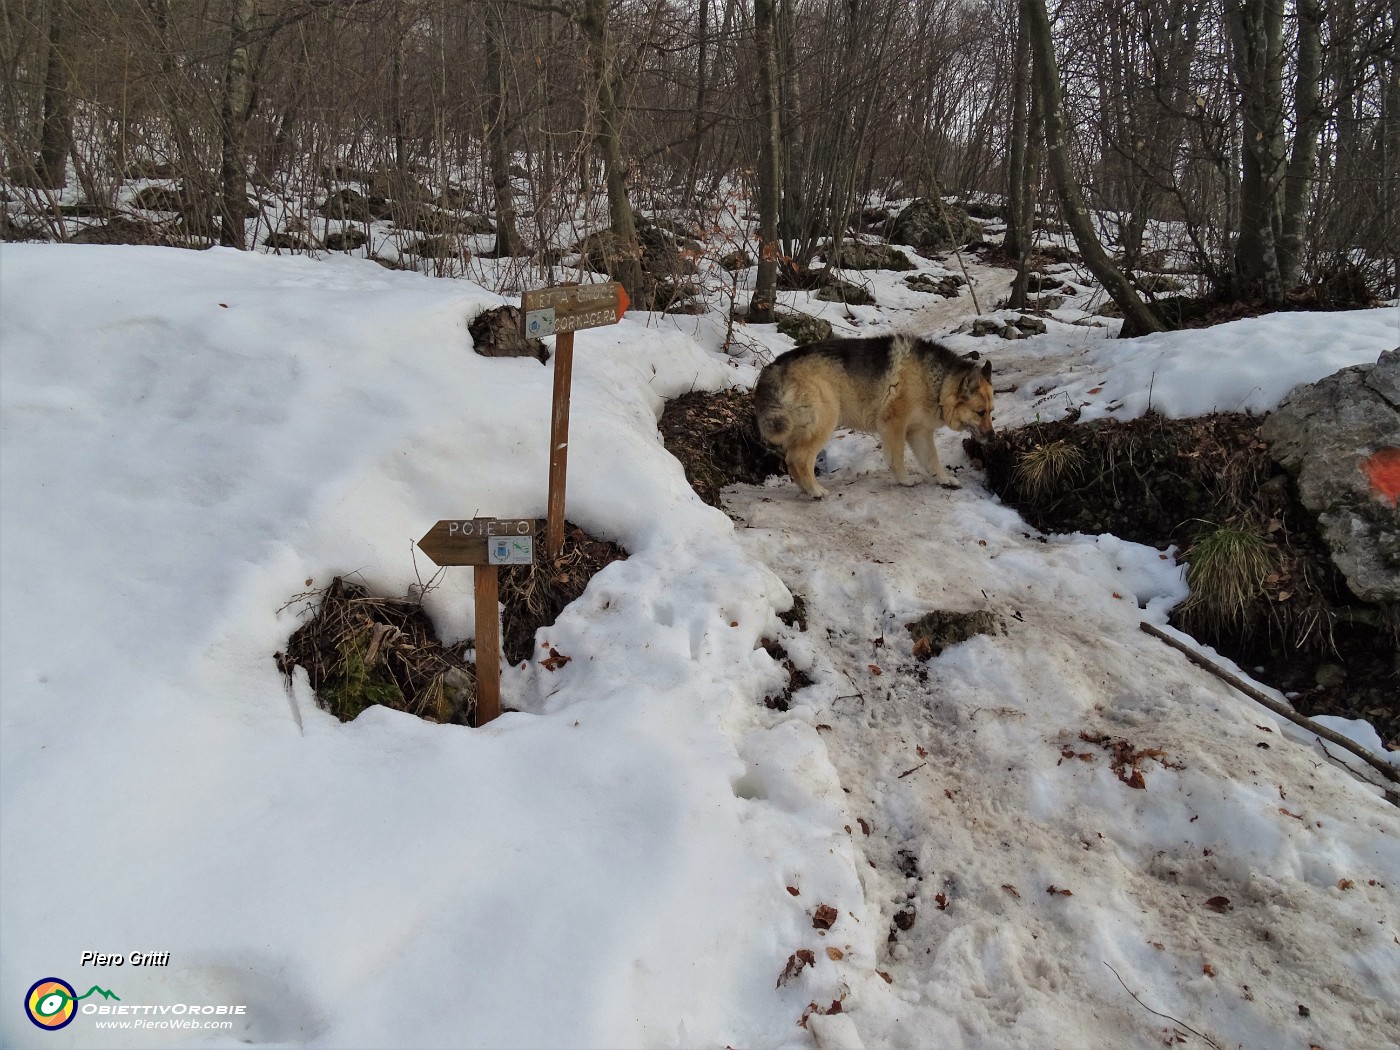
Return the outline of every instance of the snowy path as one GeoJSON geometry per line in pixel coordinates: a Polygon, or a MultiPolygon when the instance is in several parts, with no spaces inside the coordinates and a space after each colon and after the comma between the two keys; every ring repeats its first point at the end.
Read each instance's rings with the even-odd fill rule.
{"type": "MultiPolygon", "coordinates": [[[[1150,1047],[1203,1031],[1222,1046],[1239,1045],[1267,1030],[1272,1046],[1383,1046],[1397,1023],[1394,874],[1400,870],[1395,812],[1264,710],[1245,701],[1137,628],[1143,618],[1159,623],[1185,590],[1170,556],[1110,537],[1040,537],[983,488],[961,452],[961,437],[942,432],[939,453],[966,485],[961,491],[894,485],[872,436],[842,433],[828,445],[830,498],[810,502],[789,482],[726,491],[744,546],[806,601],[807,630],[789,629],[779,640],[815,683],[794,695],[789,714],[817,727],[841,778],[872,928],[861,931],[883,974],[850,981],[841,1016],[812,1022],[819,1044],[926,1047],[1150,1047]],[[976,637],[925,663],[916,658],[906,625],[930,610],[992,611],[1003,633],[976,637]],[[1320,838],[1333,840],[1325,864],[1304,857],[1320,838]]],[[[1032,419],[1039,379],[1068,368],[1081,349],[1040,350],[993,341],[999,388],[1017,388],[997,405],[1002,423],[1032,419]]],[[[945,330],[972,304],[965,296],[941,306],[945,330]]]]}

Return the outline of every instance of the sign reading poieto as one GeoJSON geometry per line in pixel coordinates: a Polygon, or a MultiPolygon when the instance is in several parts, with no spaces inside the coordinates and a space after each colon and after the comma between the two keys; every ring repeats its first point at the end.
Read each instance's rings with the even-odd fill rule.
{"type": "Polygon", "coordinates": [[[471,519],[448,519],[438,521],[418,542],[419,549],[440,567],[473,565],[476,627],[476,670],[477,688],[476,725],[480,726],[498,717],[500,710],[500,675],[501,649],[497,565],[532,564],[536,522],[532,519],[503,519],[478,517],[471,519]]]}
{"type": "Polygon", "coordinates": [[[569,415],[574,331],[618,323],[630,304],[625,288],[616,281],[589,285],[566,285],[528,291],[522,295],[522,331],[528,337],[556,336],[546,534],[546,552],[551,559],[559,556],[563,542],[569,415]]]}

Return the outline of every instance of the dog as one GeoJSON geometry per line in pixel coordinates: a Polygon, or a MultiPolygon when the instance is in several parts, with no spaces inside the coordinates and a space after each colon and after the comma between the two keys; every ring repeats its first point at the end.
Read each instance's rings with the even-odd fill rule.
{"type": "Polygon", "coordinates": [[[888,466],[901,486],[918,483],[906,471],[904,452],[907,442],[924,468],[947,489],[960,487],[940,462],[932,436],[941,425],[987,438],[993,436],[993,393],[990,361],[979,365],[932,340],[901,335],[824,340],[787,352],[762,370],[754,390],[756,423],[764,440],[784,453],[788,473],[803,491],[816,499],[827,494],[814,474],[815,459],[838,425],[879,435],[888,466]]]}

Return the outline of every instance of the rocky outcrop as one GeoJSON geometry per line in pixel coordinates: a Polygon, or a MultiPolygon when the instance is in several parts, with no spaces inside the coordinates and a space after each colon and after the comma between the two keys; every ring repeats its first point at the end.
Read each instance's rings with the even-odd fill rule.
{"type": "Polygon", "coordinates": [[[1400,602],[1400,412],[1400,350],[1385,351],[1375,364],[1346,368],[1318,382],[1295,387],[1264,424],[1262,432],[1273,456],[1295,480],[1301,501],[1317,518],[1332,558],[1356,596],[1366,602],[1400,602]]]}
{"type": "Polygon", "coordinates": [[[925,255],[935,252],[947,251],[970,243],[982,237],[982,226],[961,209],[947,205],[938,197],[925,197],[916,199],[901,211],[891,224],[888,238],[891,243],[908,245],[925,255]]]}

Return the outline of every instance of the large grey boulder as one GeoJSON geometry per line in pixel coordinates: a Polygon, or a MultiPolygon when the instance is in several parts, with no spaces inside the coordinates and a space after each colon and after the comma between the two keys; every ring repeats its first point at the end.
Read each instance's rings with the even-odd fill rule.
{"type": "Polygon", "coordinates": [[[1366,602],[1400,602],[1400,511],[1397,507],[1396,473],[1400,466],[1400,350],[1385,351],[1375,364],[1346,368],[1318,382],[1296,386],[1263,425],[1262,434],[1271,447],[1271,454],[1295,478],[1302,503],[1317,517],[1333,560],[1356,596],[1366,602]]]}
{"type": "Polygon", "coordinates": [[[938,197],[925,197],[916,199],[903,209],[891,224],[888,239],[891,243],[908,245],[925,254],[950,250],[980,239],[983,235],[982,227],[960,208],[947,205],[938,197]]]}

